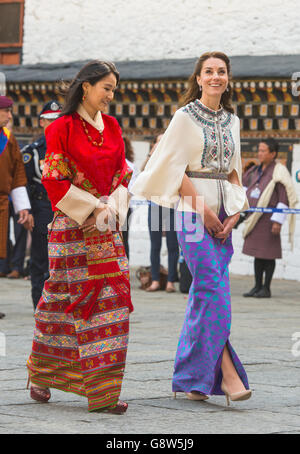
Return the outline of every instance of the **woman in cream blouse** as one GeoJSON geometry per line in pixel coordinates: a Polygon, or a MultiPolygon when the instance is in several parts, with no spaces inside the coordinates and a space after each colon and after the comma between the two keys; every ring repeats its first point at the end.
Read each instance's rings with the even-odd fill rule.
{"type": "Polygon", "coordinates": [[[226,395],[227,402],[248,399],[251,395],[245,370],[229,341],[231,318],[230,293],[228,267],[232,254],[231,232],[239,217],[239,213],[249,207],[241,181],[240,123],[231,106],[230,61],[225,54],[218,52],[204,54],[200,57],[192,74],[180,109],[175,114],[169,126],[143,172],[139,175],[130,192],[169,207],[177,206],[177,235],[186,261],[193,276],[184,323],[180,337],[174,367],[173,392],[185,392],[187,398],[194,400],[205,400],[210,395],[226,395]]]}

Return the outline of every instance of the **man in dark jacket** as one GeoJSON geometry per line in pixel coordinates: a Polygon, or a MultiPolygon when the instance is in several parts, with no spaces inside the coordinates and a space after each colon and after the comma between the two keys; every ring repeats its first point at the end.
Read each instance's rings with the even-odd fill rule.
{"type": "MultiPolygon", "coordinates": [[[[46,151],[46,142],[44,133],[38,140],[29,145],[25,146],[22,150],[23,157],[28,183],[28,191],[32,208],[32,213],[34,220],[34,227],[32,233],[32,238],[30,262],[30,269],[32,292],[32,298],[34,309],[36,308],[42,293],[44,282],[49,276],[47,229],[48,224],[53,220],[53,214],[50,202],[45,189],[41,182],[43,165],[46,151]]],[[[56,101],[51,101],[45,104],[39,116],[40,125],[44,130],[59,116],[61,109],[56,101]]]]}

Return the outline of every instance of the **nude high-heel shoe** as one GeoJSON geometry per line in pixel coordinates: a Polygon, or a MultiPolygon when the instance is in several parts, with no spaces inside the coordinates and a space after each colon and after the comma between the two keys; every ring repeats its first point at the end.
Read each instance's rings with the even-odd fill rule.
{"type": "Polygon", "coordinates": [[[245,390],[243,391],[230,394],[227,389],[223,382],[221,384],[221,388],[224,393],[226,397],[228,407],[229,405],[230,407],[230,400],[233,401],[240,401],[247,400],[251,397],[252,393],[252,391],[250,390],[245,390]]]}
{"type": "Polygon", "coordinates": [[[198,392],[188,392],[190,393],[185,393],[186,397],[190,400],[199,401],[203,401],[208,399],[210,398],[206,395],[202,393],[198,392]]]}
{"type": "MultiPolygon", "coordinates": [[[[186,396],[189,400],[202,401],[209,399],[209,397],[204,394],[203,394],[199,392],[192,392],[188,393],[185,393],[186,396]]],[[[174,399],[176,399],[176,392],[173,393],[174,399]]]]}

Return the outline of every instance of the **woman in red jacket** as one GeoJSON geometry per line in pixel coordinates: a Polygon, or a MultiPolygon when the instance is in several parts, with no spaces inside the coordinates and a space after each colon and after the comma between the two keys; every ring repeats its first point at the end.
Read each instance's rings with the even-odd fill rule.
{"type": "Polygon", "coordinates": [[[124,413],[129,405],[119,400],[127,352],[129,321],[129,313],[133,310],[130,295],[128,264],[119,230],[127,213],[128,188],[131,172],[126,163],[121,129],[115,119],[102,113],[114,97],[114,92],[119,81],[119,75],[114,65],[106,62],[92,61],[83,67],[69,86],[61,117],[51,124],[46,131],[47,150],[43,172],[43,181],[55,214],[49,229],[49,259],[50,277],[45,283],[42,296],[35,314],[36,325],[32,351],[27,364],[31,383],[31,398],[44,402],[49,400],[51,387],[88,397],[88,411],[102,410],[119,414],[124,413]]]}

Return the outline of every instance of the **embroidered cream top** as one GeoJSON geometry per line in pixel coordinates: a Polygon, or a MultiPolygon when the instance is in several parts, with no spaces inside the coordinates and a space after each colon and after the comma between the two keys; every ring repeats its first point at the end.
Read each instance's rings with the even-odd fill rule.
{"type": "Polygon", "coordinates": [[[193,211],[192,207],[180,200],[179,191],[185,171],[194,171],[230,174],[234,169],[238,176],[240,184],[233,184],[226,180],[194,178],[191,179],[199,195],[204,197],[204,202],[218,215],[222,203],[227,214],[231,215],[249,208],[245,190],[242,185],[242,170],[240,150],[240,123],[238,117],[222,108],[217,111],[213,111],[197,100],[178,110],[177,110],[167,129],[148,162],[144,170],[137,178],[130,191],[134,196],[141,196],[167,207],[174,207],[178,205],[177,209],[193,211]]]}

